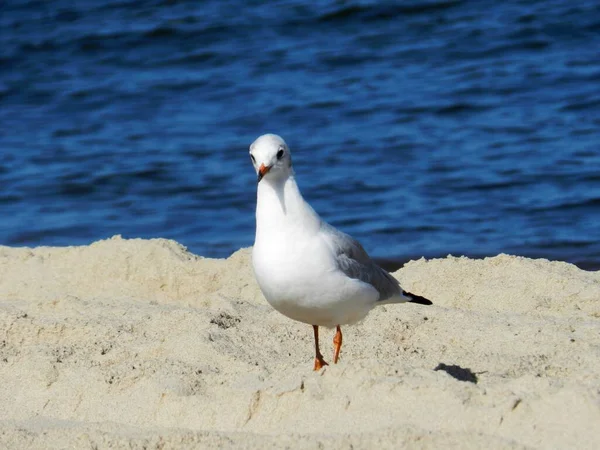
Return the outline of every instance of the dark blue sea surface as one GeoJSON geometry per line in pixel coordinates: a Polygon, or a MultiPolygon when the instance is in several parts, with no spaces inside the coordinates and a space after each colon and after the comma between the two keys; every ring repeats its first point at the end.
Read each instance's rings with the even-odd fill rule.
{"type": "Polygon", "coordinates": [[[253,243],[256,179],[248,155],[248,145],[259,135],[269,131],[284,136],[292,150],[298,180],[305,197],[327,221],[358,238],[375,258],[400,259],[451,254],[481,256],[502,252],[570,261],[586,267],[600,268],[600,2],[568,0],[522,1],[454,0],[385,2],[365,1],[119,1],[4,0],[0,10],[0,244],[15,246],[86,244],[109,236],[174,238],[199,255],[222,257],[253,243]]]}

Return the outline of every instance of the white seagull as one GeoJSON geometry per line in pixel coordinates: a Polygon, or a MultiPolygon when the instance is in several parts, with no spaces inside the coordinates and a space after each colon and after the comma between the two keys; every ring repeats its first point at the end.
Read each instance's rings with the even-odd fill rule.
{"type": "Polygon", "coordinates": [[[342,341],[341,325],[352,324],[364,318],[374,306],[386,304],[410,302],[430,305],[430,301],[422,297],[403,291],[396,279],[373,262],[358,241],[323,221],[313,209],[303,198],[296,182],[289,148],[282,138],[273,134],[265,134],[256,139],[250,146],[250,157],[258,177],[256,220],[256,233],[252,256],[252,261],[256,279],[265,298],[277,311],[290,318],[313,326],[315,342],[314,371],[327,365],[319,349],[318,326],[337,327],[334,339],[334,363],[338,362],[342,341]]]}

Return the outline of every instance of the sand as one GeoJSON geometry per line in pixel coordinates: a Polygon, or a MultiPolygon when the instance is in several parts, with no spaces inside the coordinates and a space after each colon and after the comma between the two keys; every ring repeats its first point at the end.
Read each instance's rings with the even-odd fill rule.
{"type": "MultiPolygon", "coordinates": [[[[311,327],[290,320],[271,309],[262,296],[251,273],[250,249],[242,249],[226,260],[197,257],[172,240],[126,240],[118,237],[79,247],[0,248],[0,448],[241,448],[600,448],[600,272],[585,272],[569,264],[504,255],[479,260],[451,257],[410,262],[394,274],[408,290],[432,299],[434,306],[404,304],[378,307],[362,323],[345,328],[341,363],[312,372],[313,343],[311,327]]],[[[331,361],[333,331],[322,329],[322,351],[331,361]]]]}

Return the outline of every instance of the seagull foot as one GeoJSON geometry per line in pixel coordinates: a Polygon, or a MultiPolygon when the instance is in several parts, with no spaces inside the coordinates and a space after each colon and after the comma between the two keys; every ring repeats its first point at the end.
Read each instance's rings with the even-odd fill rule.
{"type": "Polygon", "coordinates": [[[316,357],[314,361],[314,371],[318,371],[319,370],[325,366],[329,365],[328,364],[323,358],[321,355],[320,357],[316,357]]]}

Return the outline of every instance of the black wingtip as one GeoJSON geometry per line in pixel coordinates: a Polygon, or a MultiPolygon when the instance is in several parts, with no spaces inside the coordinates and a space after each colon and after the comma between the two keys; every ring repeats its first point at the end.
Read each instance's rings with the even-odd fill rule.
{"type": "Polygon", "coordinates": [[[424,305],[430,305],[434,304],[431,301],[424,297],[413,294],[408,292],[404,292],[405,295],[411,299],[409,303],[414,303],[424,305]]]}

